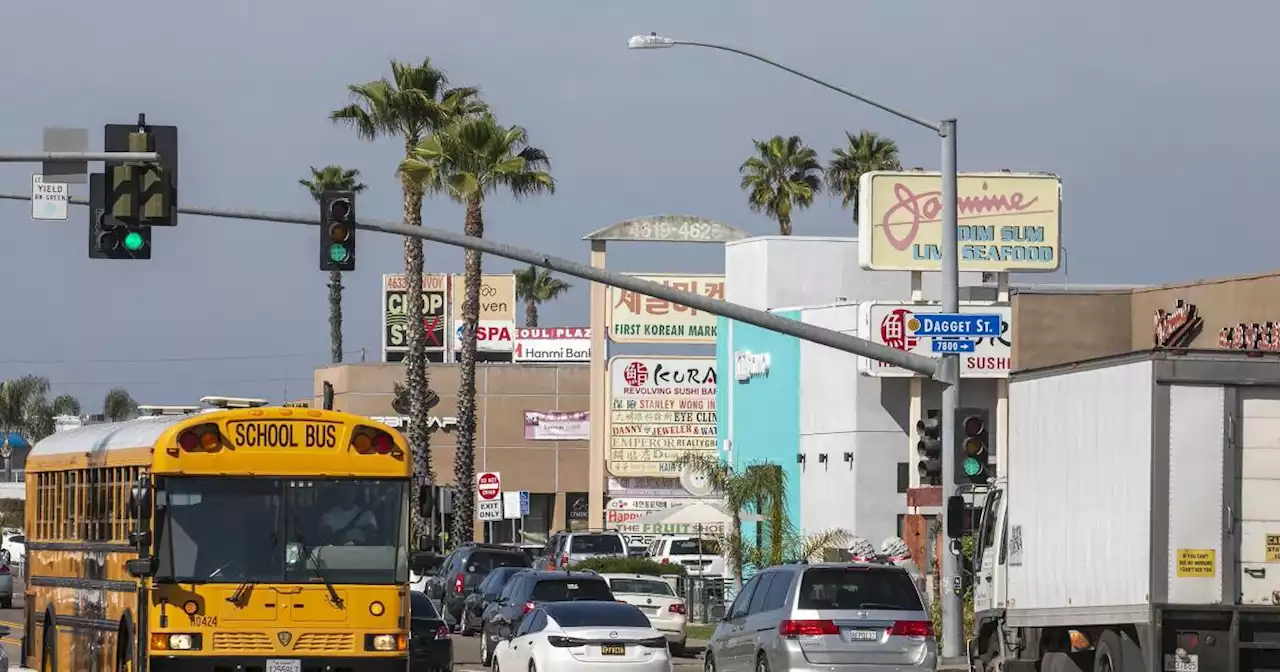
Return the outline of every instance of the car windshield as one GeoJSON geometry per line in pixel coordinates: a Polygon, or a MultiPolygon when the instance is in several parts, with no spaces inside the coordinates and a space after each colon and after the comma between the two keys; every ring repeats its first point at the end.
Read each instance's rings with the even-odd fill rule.
{"type": "Polygon", "coordinates": [[[181,582],[245,582],[385,584],[407,582],[407,532],[404,517],[407,482],[403,480],[304,480],[210,477],[168,477],[158,482],[156,499],[158,580],[181,582]]]}
{"type": "Polygon", "coordinates": [[[718,542],[712,539],[704,539],[700,541],[697,539],[685,539],[683,540],[673,540],[670,545],[669,555],[720,555],[721,551],[718,542]]]}
{"type": "Polygon", "coordinates": [[[603,579],[595,578],[567,578],[565,579],[547,579],[539,580],[532,591],[531,600],[537,602],[564,602],[578,600],[596,600],[613,601],[614,597],[603,579]]]}
{"type": "Polygon", "coordinates": [[[581,602],[551,605],[546,608],[546,613],[562,627],[625,627],[646,628],[651,627],[650,621],[637,607],[625,604],[602,602],[581,602]]]}
{"type": "Polygon", "coordinates": [[[500,567],[527,568],[532,564],[522,552],[473,551],[467,558],[463,570],[469,573],[481,573],[486,574],[500,567]]]}
{"type": "Polygon", "coordinates": [[[616,535],[605,535],[575,535],[571,538],[569,550],[569,554],[591,554],[624,553],[624,548],[620,537],[616,535]]]}
{"type": "Polygon", "coordinates": [[[831,610],[887,610],[922,611],[923,607],[915,587],[905,571],[899,569],[853,567],[849,568],[812,568],[804,572],[797,599],[798,609],[831,610]]]}
{"type": "Polygon", "coordinates": [[[675,596],[671,586],[665,581],[658,579],[638,579],[612,578],[610,582],[610,588],[615,593],[670,596],[675,596]]]}

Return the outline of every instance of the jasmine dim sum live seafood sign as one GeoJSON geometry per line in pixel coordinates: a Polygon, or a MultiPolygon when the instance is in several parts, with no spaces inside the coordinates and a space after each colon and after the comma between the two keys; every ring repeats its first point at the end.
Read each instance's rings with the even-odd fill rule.
{"type": "Polygon", "coordinates": [[[679,478],[680,470],[675,463],[684,453],[699,452],[714,455],[717,449],[716,404],[717,375],[714,357],[615,357],[610,360],[610,410],[608,418],[608,471],[615,477],[638,477],[679,478]]]}
{"type": "MultiPolygon", "coordinates": [[[[1058,269],[1060,256],[1061,178],[1047,173],[999,173],[961,173],[958,182],[958,237],[960,270],[998,272],[1048,272],[1058,269]]],[[[859,241],[859,261],[862,268],[873,270],[941,271],[941,181],[939,172],[870,172],[861,176],[859,218],[863,225],[859,241]]]]}

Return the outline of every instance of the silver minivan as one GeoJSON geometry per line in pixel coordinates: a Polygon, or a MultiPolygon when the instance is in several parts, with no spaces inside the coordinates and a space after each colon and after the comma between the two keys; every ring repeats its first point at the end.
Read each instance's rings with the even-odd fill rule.
{"type": "Polygon", "coordinates": [[[705,672],[753,672],[816,671],[881,672],[937,669],[937,648],[931,621],[915,583],[904,569],[890,565],[858,563],[820,564],[801,563],[771,567],[758,573],[745,585],[716,627],[705,653],[705,672]]]}

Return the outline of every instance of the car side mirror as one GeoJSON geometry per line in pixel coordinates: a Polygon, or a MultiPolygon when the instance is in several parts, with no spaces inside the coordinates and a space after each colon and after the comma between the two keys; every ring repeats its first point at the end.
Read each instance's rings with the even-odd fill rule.
{"type": "Polygon", "coordinates": [[[155,576],[157,569],[157,563],[155,558],[151,556],[133,559],[126,561],[126,569],[128,574],[135,578],[149,578],[155,576]]]}
{"type": "Polygon", "coordinates": [[[709,613],[712,619],[719,621],[727,620],[727,615],[725,607],[722,605],[713,605],[710,609],[709,613]]]}

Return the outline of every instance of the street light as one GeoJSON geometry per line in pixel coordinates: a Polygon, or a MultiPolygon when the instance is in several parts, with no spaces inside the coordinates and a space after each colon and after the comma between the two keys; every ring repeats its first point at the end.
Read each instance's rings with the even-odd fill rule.
{"type": "MultiPolygon", "coordinates": [[[[843,88],[750,52],[723,45],[670,38],[651,33],[632,37],[628,41],[628,49],[652,49],[686,46],[700,47],[733,53],[764,63],[886,112],[936,133],[941,139],[942,261],[941,265],[942,313],[957,313],[959,309],[958,219],[957,206],[956,123],[954,119],[932,122],[900,111],[843,88]]],[[[955,553],[944,553],[942,567],[943,590],[942,659],[959,659],[963,630],[962,603],[960,593],[959,556],[955,553]]],[[[956,446],[956,410],[959,405],[959,353],[943,354],[942,367],[937,378],[945,385],[942,393],[941,418],[944,446],[956,446]]],[[[944,500],[955,492],[953,460],[943,460],[942,487],[944,500]]]]}

